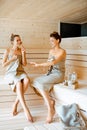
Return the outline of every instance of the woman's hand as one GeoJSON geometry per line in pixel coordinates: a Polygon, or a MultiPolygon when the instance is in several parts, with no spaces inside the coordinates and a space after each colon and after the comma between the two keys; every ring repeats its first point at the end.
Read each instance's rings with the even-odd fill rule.
{"type": "Polygon", "coordinates": [[[38,67],[40,65],[35,62],[29,62],[29,64],[35,67],[38,67]]]}
{"type": "Polygon", "coordinates": [[[13,55],[11,59],[11,61],[13,61],[17,60],[17,55],[13,55]]]}
{"type": "Polygon", "coordinates": [[[35,65],[37,63],[35,62],[29,62],[30,65],[35,65]]]}
{"type": "Polygon", "coordinates": [[[6,59],[8,58],[4,58],[3,63],[2,61],[2,66],[5,67],[7,66],[12,62],[17,60],[17,55],[13,55],[11,59],[9,60],[6,59]]]}
{"type": "Polygon", "coordinates": [[[22,44],[21,46],[21,50],[22,54],[26,52],[26,50],[24,46],[22,44]]]}
{"type": "Polygon", "coordinates": [[[24,46],[23,46],[21,42],[21,48],[20,46],[22,57],[22,65],[26,66],[27,65],[26,54],[26,50],[24,46]]]}

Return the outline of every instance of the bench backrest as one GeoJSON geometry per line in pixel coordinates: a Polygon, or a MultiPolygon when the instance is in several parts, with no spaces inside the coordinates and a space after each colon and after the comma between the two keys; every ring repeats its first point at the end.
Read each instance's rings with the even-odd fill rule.
{"type": "Polygon", "coordinates": [[[67,48],[67,52],[66,65],[66,77],[69,73],[76,72],[78,76],[78,79],[85,80],[87,80],[87,50],[68,50],[67,48]]]}

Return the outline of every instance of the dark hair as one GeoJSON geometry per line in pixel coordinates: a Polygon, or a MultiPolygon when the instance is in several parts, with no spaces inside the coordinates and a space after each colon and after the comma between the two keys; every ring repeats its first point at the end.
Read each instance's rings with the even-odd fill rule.
{"type": "Polygon", "coordinates": [[[13,42],[16,36],[17,37],[21,37],[19,35],[15,34],[11,34],[10,40],[12,45],[13,43],[13,42]]]}
{"type": "Polygon", "coordinates": [[[61,36],[57,33],[59,32],[54,32],[50,34],[50,37],[54,37],[57,41],[59,38],[59,44],[61,41],[61,36]]]}

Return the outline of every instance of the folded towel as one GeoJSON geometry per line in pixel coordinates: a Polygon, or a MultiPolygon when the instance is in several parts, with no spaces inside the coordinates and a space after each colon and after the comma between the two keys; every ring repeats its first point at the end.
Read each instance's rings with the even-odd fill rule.
{"type": "Polygon", "coordinates": [[[64,126],[65,127],[67,127],[78,128],[76,129],[81,128],[85,128],[86,127],[86,123],[81,113],[78,105],[74,103],[73,104],[67,105],[62,105],[57,108],[58,115],[60,119],[64,126]]]}

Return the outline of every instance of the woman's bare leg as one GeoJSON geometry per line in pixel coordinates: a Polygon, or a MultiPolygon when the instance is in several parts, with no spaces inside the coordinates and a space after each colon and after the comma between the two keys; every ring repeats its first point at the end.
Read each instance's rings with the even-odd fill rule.
{"type": "MultiPolygon", "coordinates": [[[[27,76],[25,79],[24,77],[23,84],[23,93],[25,93],[28,88],[30,84],[30,80],[27,76]]],[[[30,113],[30,112],[29,113],[30,115],[33,122],[33,118],[30,113]]]]}
{"type": "Polygon", "coordinates": [[[27,77],[23,79],[23,93],[25,93],[28,88],[30,84],[30,79],[27,77]]]}
{"type": "MultiPolygon", "coordinates": [[[[18,111],[17,113],[17,107],[19,103],[19,100],[17,96],[13,106],[13,111],[12,109],[13,116],[17,115],[18,111]]],[[[28,77],[24,79],[23,84],[23,93],[25,93],[27,89],[29,84],[30,84],[30,81],[28,77]]]]}
{"type": "Polygon", "coordinates": [[[47,123],[51,123],[53,119],[54,114],[55,114],[54,101],[50,99],[49,92],[47,91],[40,90],[40,92],[42,95],[47,105],[48,111],[48,113],[46,121],[47,123]]]}
{"type": "Polygon", "coordinates": [[[12,112],[13,116],[17,115],[18,114],[17,109],[17,108],[19,101],[18,97],[16,97],[16,99],[13,105],[13,109],[12,112]]]}
{"type": "Polygon", "coordinates": [[[25,115],[28,121],[34,122],[33,121],[32,117],[26,105],[24,98],[24,96],[22,84],[23,83],[19,82],[18,81],[16,89],[18,98],[22,106],[25,113],[25,115]]]}

